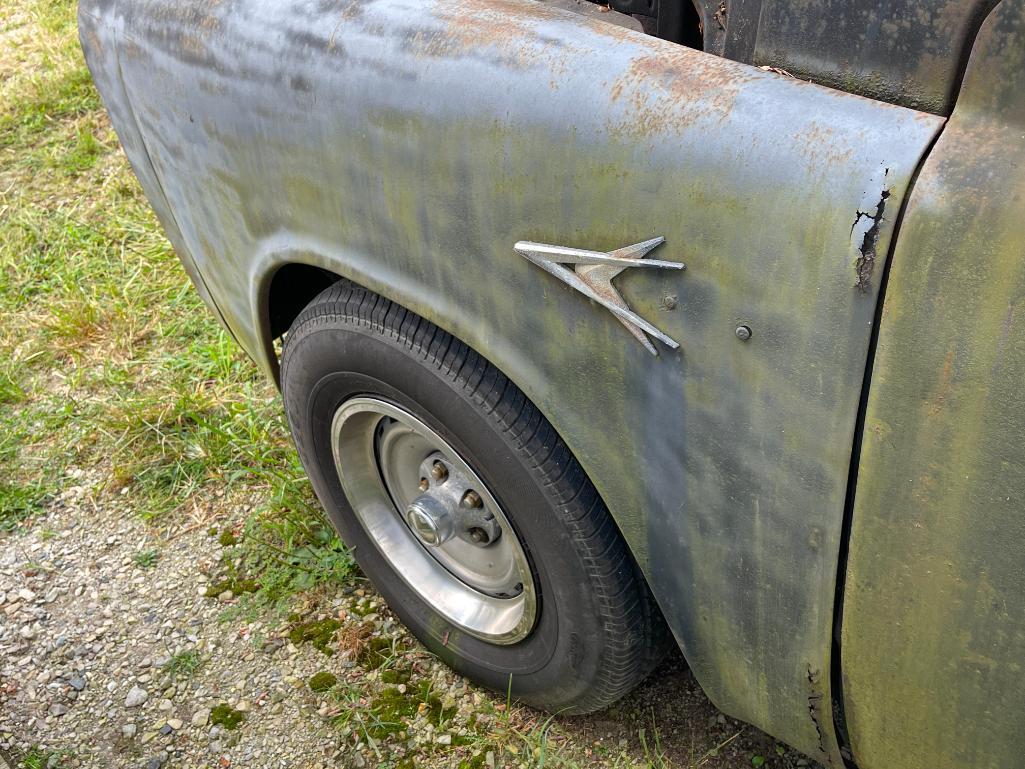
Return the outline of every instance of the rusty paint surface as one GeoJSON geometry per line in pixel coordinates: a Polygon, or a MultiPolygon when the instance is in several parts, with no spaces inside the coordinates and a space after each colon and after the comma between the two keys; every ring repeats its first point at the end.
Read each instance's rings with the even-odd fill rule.
{"type": "Polygon", "coordinates": [[[997,0],[890,0],[886,2],[852,2],[848,0],[733,0],[724,55],[759,65],[776,66],[802,78],[850,92],[947,116],[953,107],[963,64],[980,24],[997,0]]]}
{"type": "Polygon", "coordinates": [[[182,258],[193,265],[242,345],[272,374],[275,370],[266,303],[271,276],[283,263],[302,262],[334,270],[425,316],[480,351],[523,389],[558,429],[598,487],[639,562],[700,683],[720,707],[825,761],[838,763],[829,675],[833,602],[850,453],[879,281],[861,278],[866,232],[851,222],[890,195],[871,236],[876,274],[882,267],[908,180],[941,123],[938,118],[822,88],[524,0],[305,2],[163,0],[83,1],[82,29],[101,30],[111,43],[88,58],[129,155],[182,258]],[[563,243],[603,251],[664,234],[663,258],[688,263],[686,273],[621,275],[616,284],[629,306],[683,344],[654,360],[608,312],[554,281],[512,251],[516,240],[563,243]],[[733,335],[740,321],[755,331],[746,344],[733,335]]]}
{"type": "Polygon", "coordinates": [[[975,48],[956,109],[915,184],[901,228],[889,276],[866,417],[852,525],[842,624],[842,670],[847,722],[860,769],[991,769],[1020,766],[1025,750],[1025,403],[1025,90],[1025,2],[1004,0],[987,20],[975,48]]]}

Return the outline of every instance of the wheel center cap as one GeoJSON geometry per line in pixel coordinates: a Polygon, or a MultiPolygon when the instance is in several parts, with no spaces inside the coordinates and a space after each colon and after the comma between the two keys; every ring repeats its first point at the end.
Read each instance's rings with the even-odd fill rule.
{"type": "Polygon", "coordinates": [[[429,495],[424,494],[413,501],[407,508],[405,512],[405,519],[410,528],[420,541],[424,544],[431,547],[438,547],[452,537],[454,531],[451,516],[443,504],[429,495]]]}

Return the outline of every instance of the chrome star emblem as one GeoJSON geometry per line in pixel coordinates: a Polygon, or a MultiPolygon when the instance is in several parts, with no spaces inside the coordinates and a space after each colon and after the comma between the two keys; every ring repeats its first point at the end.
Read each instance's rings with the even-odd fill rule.
{"type": "Polygon", "coordinates": [[[657,357],[658,351],[648,338],[649,335],[672,349],[679,348],[678,343],[631,310],[611,281],[624,270],[633,267],[646,267],[683,270],[685,265],[677,262],[663,261],[645,258],[648,253],[664,242],[663,236],[608,252],[600,252],[522,241],[516,243],[514,249],[524,257],[613,313],[633,336],[650,352],[657,357]],[[567,264],[573,265],[573,269],[566,268],[567,264]]]}

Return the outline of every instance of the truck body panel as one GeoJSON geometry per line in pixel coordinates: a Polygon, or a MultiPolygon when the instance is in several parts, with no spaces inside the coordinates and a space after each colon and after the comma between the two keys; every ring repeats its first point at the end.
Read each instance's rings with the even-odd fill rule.
{"type": "Polygon", "coordinates": [[[1025,374],[1025,72],[1025,3],[1003,1],[991,15],[979,36],[954,113],[917,179],[901,224],[888,282],[871,381],[852,520],[842,624],[843,690],[851,742],[861,769],[990,768],[1019,766],[1025,747],[1025,427],[1022,391],[1025,374]]]}
{"type": "Polygon", "coordinates": [[[311,264],[352,280],[425,317],[481,352],[528,395],[563,436],[604,498],[702,686],[718,706],[826,762],[841,763],[834,727],[831,658],[835,591],[853,440],[879,290],[900,206],[915,170],[942,125],[942,118],[844,93],[686,48],[527,0],[316,2],[299,3],[84,0],[80,6],[83,46],[127,152],[183,260],[194,266],[232,333],[270,375],[277,373],[268,305],[271,281],[283,264],[311,264]],[[651,356],[613,315],[519,256],[512,247],[521,239],[605,252],[657,236],[667,240],[651,257],[686,262],[686,271],[628,270],[616,282],[629,307],[682,345],[651,356]]]}

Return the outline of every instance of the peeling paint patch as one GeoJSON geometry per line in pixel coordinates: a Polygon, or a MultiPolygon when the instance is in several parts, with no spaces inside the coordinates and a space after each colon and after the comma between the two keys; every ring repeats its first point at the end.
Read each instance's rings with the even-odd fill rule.
{"type": "Polygon", "coordinates": [[[876,259],[876,248],[880,226],[883,220],[886,203],[890,195],[889,189],[884,188],[876,205],[873,212],[858,210],[851,228],[851,241],[856,244],[859,255],[855,261],[856,282],[855,287],[863,293],[869,292],[876,259]],[[861,241],[857,243],[859,236],[861,241]]]}

